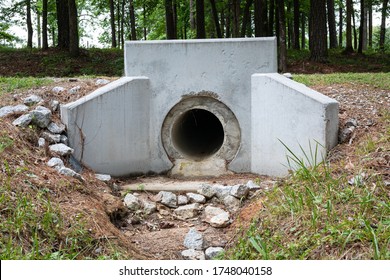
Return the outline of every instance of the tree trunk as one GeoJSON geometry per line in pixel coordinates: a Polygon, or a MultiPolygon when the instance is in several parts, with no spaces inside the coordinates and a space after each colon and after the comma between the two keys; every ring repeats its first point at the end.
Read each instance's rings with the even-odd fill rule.
{"type": "Polygon", "coordinates": [[[383,0],[382,11],[382,17],[381,21],[380,34],[379,47],[381,51],[384,51],[385,47],[385,43],[386,27],[386,20],[387,14],[388,0],[383,0]]]}
{"type": "Polygon", "coordinates": [[[305,49],[306,47],[306,32],[305,34],[306,26],[306,17],[304,13],[302,13],[301,24],[301,49],[305,49]]]}
{"type": "MultiPolygon", "coordinates": [[[[365,18],[364,16],[363,25],[363,50],[367,50],[368,42],[368,26],[367,28],[368,22],[368,10],[367,1],[365,1],[364,12],[365,18]]],[[[367,0],[369,1],[371,0],[367,0]]]]}
{"type": "Polygon", "coordinates": [[[76,57],[79,55],[79,44],[78,23],[78,18],[77,11],[76,0],[68,0],[69,12],[69,51],[71,56],[76,57]]]}
{"type": "Polygon", "coordinates": [[[346,3],[346,45],[345,51],[346,53],[350,53],[353,52],[352,39],[352,26],[351,22],[352,18],[352,0],[347,0],[346,3]]]}
{"type": "MultiPolygon", "coordinates": [[[[129,9],[130,15],[131,33],[131,40],[137,40],[136,35],[136,25],[135,18],[134,1],[132,0],[130,0],[130,5],[129,9]]],[[[144,15],[145,17],[145,13],[144,11],[144,15]]],[[[145,39],[146,41],[146,37],[145,35],[145,39]]]]}
{"type": "Polygon", "coordinates": [[[196,0],[196,22],[197,38],[200,39],[206,38],[205,25],[204,3],[204,0],[196,0]]]}
{"type": "Polygon", "coordinates": [[[228,5],[226,17],[226,38],[230,38],[231,36],[231,4],[229,0],[228,5]]]}
{"type": "Polygon", "coordinates": [[[38,10],[37,12],[37,40],[38,48],[41,48],[41,38],[42,40],[41,35],[41,16],[38,10]]]}
{"type": "Polygon", "coordinates": [[[217,36],[218,38],[222,38],[222,34],[220,25],[218,16],[218,12],[216,7],[215,0],[210,0],[214,22],[214,23],[216,30],[217,36]]]}
{"type": "Polygon", "coordinates": [[[240,0],[233,0],[233,37],[237,38],[238,36],[239,38],[239,34],[240,16],[240,0]]]}
{"type": "Polygon", "coordinates": [[[28,48],[32,48],[33,44],[33,31],[31,15],[31,0],[27,0],[26,3],[26,15],[27,27],[28,35],[27,46],[28,48]]]}
{"type": "Polygon", "coordinates": [[[122,0],[121,5],[121,15],[122,13],[121,22],[121,28],[120,26],[121,32],[121,47],[123,50],[124,46],[124,43],[125,39],[124,41],[125,33],[124,25],[125,17],[125,0],[122,0]]]}
{"type": "Polygon", "coordinates": [[[337,41],[336,22],[335,17],[335,13],[334,0],[327,0],[328,20],[329,34],[330,48],[337,48],[338,46],[337,41]]]}
{"type": "Polygon", "coordinates": [[[274,30],[275,12],[275,0],[270,0],[269,10],[268,25],[268,30],[267,35],[269,36],[273,36],[274,34],[274,30]]]}
{"type": "Polygon", "coordinates": [[[326,0],[310,0],[309,33],[310,60],[318,62],[326,62],[328,57],[327,48],[327,36],[326,13],[326,0]]]}
{"type": "Polygon", "coordinates": [[[300,48],[299,41],[299,37],[300,19],[299,0],[294,0],[294,21],[293,44],[293,48],[299,50],[300,48]]]}
{"type": "Polygon", "coordinates": [[[112,48],[116,48],[117,47],[116,36],[115,17],[115,11],[114,0],[109,0],[110,8],[110,15],[111,33],[111,46],[112,48]]]}
{"type": "MultiPolygon", "coordinates": [[[[243,17],[241,32],[241,37],[245,37],[247,30],[248,23],[250,23],[250,8],[253,2],[253,0],[247,0],[245,5],[243,17]]],[[[256,24],[256,11],[255,13],[255,26],[256,24]]],[[[259,0],[255,0],[257,1],[259,0]]]]}
{"type": "Polygon", "coordinates": [[[117,47],[120,47],[121,43],[121,33],[120,29],[121,23],[120,4],[120,1],[122,0],[118,0],[116,4],[117,12],[117,16],[116,21],[117,19],[117,47]]]}
{"type": "MultiPolygon", "coordinates": [[[[292,19],[291,16],[289,16],[285,18],[285,20],[287,27],[287,48],[290,49],[291,49],[293,33],[292,23],[292,19]]],[[[289,1],[287,1],[287,15],[291,15],[291,11],[292,7],[291,4],[293,4],[289,1]]]]}
{"type": "Polygon", "coordinates": [[[67,50],[69,49],[69,15],[68,0],[56,0],[57,19],[58,33],[58,46],[60,49],[67,50]]]}
{"type": "Polygon", "coordinates": [[[369,1],[368,5],[368,44],[371,49],[373,45],[373,16],[372,1],[369,1]]]}
{"type": "Polygon", "coordinates": [[[48,31],[47,27],[48,13],[48,0],[43,0],[42,5],[42,46],[43,50],[47,50],[48,48],[48,31]]]}
{"type": "Polygon", "coordinates": [[[285,15],[284,4],[284,0],[277,0],[278,19],[279,19],[278,25],[279,27],[279,64],[278,62],[279,69],[282,73],[287,71],[287,58],[286,37],[286,24],[285,19],[286,19],[285,15]]]}
{"type": "Polygon", "coordinates": [[[359,36],[359,38],[358,53],[362,54],[363,52],[364,32],[364,24],[366,23],[365,18],[366,17],[365,10],[365,2],[364,0],[360,0],[360,11],[361,9],[360,18],[359,36]]]}
{"type": "Polygon", "coordinates": [[[166,36],[168,40],[175,39],[176,39],[175,29],[174,24],[174,18],[173,5],[172,0],[165,0],[165,4],[166,28],[166,36]]]}
{"type": "Polygon", "coordinates": [[[339,46],[342,47],[343,43],[343,9],[341,4],[339,4],[339,46]]]}
{"type": "Polygon", "coordinates": [[[354,49],[356,50],[358,47],[358,42],[357,33],[356,26],[355,15],[355,11],[352,5],[352,16],[353,24],[354,40],[354,49]]]}
{"type": "Polygon", "coordinates": [[[266,15],[266,4],[264,0],[254,0],[254,17],[255,33],[255,37],[261,37],[266,36],[267,32],[266,31],[266,20],[264,19],[264,15],[266,15]]]}

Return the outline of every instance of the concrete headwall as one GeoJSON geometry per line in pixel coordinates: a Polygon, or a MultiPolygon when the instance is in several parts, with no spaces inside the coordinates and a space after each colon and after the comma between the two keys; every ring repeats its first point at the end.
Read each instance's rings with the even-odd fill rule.
{"type": "MultiPolygon", "coordinates": [[[[334,100],[323,95],[303,85],[276,73],[271,74],[253,74],[252,79],[252,97],[251,101],[252,111],[251,125],[252,129],[252,161],[251,171],[255,173],[280,176],[288,175],[289,165],[287,156],[294,157],[288,150],[292,151],[294,155],[307,164],[313,164],[322,161],[326,155],[326,151],[337,144],[338,126],[338,103],[334,100]]],[[[294,169],[294,160],[290,160],[294,169]]]]}
{"type": "Polygon", "coordinates": [[[275,38],[241,38],[237,39],[176,40],[152,41],[131,41],[125,43],[125,76],[147,76],[150,80],[151,99],[150,104],[152,112],[150,126],[151,140],[158,144],[158,149],[152,151],[151,157],[153,170],[158,172],[166,169],[171,163],[164,152],[160,133],[165,117],[174,106],[186,95],[194,95],[204,92],[213,93],[215,98],[229,107],[240,122],[241,136],[241,148],[235,158],[229,165],[230,170],[241,172],[247,172],[250,168],[250,148],[251,130],[250,126],[251,112],[250,98],[251,84],[251,75],[255,73],[268,73],[277,72],[277,51],[275,38]]]}

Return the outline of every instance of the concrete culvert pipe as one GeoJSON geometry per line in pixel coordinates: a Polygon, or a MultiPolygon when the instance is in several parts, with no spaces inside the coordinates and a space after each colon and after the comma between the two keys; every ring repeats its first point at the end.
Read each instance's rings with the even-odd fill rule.
{"type": "Polygon", "coordinates": [[[201,161],[213,159],[218,159],[229,163],[236,155],[240,146],[241,137],[239,124],[233,112],[223,103],[213,97],[198,95],[196,96],[185,97],[170,110],[165,119],[162,127],[161,134],[163,145],[170,159],[174,162],[179,159],[183,159],[193,161],[201,161]]]}
{"type": "Polygon", "coordinates": [[[182,114],[173,125],[172,130],[172,141],[177,150],[190,159],[197,160],[201,160],[213,155],[221,148],[224,140],[224,130],[220,121],[213,113],[203,109],[191,109],[182,114]]]}

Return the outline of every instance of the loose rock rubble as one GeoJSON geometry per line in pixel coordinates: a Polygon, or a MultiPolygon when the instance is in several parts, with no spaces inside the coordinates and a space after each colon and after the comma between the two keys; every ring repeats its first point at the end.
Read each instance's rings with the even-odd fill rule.
{"type": "MultiPolygon", "coordinates": [[[[12,124],[17,127],[25,128],[31,125],[38,127],[41,131],[37,146],[43,149],[48,147],[48,150],[53,157],[47,162],[48,166],[56,169],[59,174],[76,178],[83,181],[83,177],[78,172],[83,169],[76,169],[74,163],[75,159],[71,156],[74,150],[68,146],[68,139],[66,133],[66,126],[54,118],[58,112],[60,101],[53,99],[48,100],[37,94],[29,94],[27,97],[21,98],[23,104],[11,105],[4,106],[0,108],[0,118],[5,118],[14,117],[12,124]],[[66,167],[63,160],[64,158],[68,161],[72,168],[66,167]]],[[[49,91],[55,95],[74,95],[79,93],[83,88],[79,85],[67,90],[61,86],[55,86],[49,91]]],[[[109,175],[97,174],[96,178],[102,181],[108,182],[112,179],[109,175]]],[[[111,82],[103,79],[96,79],[96,85],[103,85],[111,82]]],[[[13,96],[15,102],[19,99],[19,93],[13,96]]]]}
{"type": "Polygon", "coordinates": [[[223,247],[226,241],[206,240],[210,231],[222,231],[232,223],[234,214],[238,211],[252,191],[252,195],[259,190],[260,186],[250,181],[246,184],[242,184],[229,186],[214,184],[200,184],[197,192],[177,193],[166,191],[161,191],[154,196],[146,191],[142,190],[132,193],[127,193],[124,198],[124,203],[130,211],[130,216],[132,217],[129,221],[133,226],[145,224],[152,232],[161,230],[163,228],[171,228],[180,223],[193,225],[188,232],[182,241],[185,248],[179,255],[181,259],[198,260],[213,259],[224,250],[223,247]],[[150,204],[152,204],[152,211],[147,210],[150,204]]]}

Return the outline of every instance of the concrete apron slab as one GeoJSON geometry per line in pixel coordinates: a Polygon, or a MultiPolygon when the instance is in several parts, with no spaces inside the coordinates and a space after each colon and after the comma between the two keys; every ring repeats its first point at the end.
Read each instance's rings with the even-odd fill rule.
{"type": "Polygon", "coordinates": [[[139,191],[158,192],[162,191],[177,192],[192,192],[196,193],[201,187],[206,182],[200,181],[191,181],[185,182],[175,181],[171,181],[159,182],[149,182],[129,184],[121,186],[121,190],[124,191],[130,190],[133,191],[139,191]]]}
{"type": "Polygon", "coordinates": [[[289,165],[293,155],[300,159],[310,155],[313,159],[305,160],[306,164],[316,164],[325,158],[327,151],[337,144],[338,120],[338,102],[276,73],[277,67],[276,38],[236,39],[190,40],[127,42],[125,48],[125,77],[107,85],[75,102],[61,106],[61,119],[67,127],[70,146],[75,150],[74,157],[88,167],[97,172],[119,177],[143,173],[166,173],[178,177],[215,177],[233,172],[250,172],[262,175],[285,176],[293,166],[289,165]]]}

